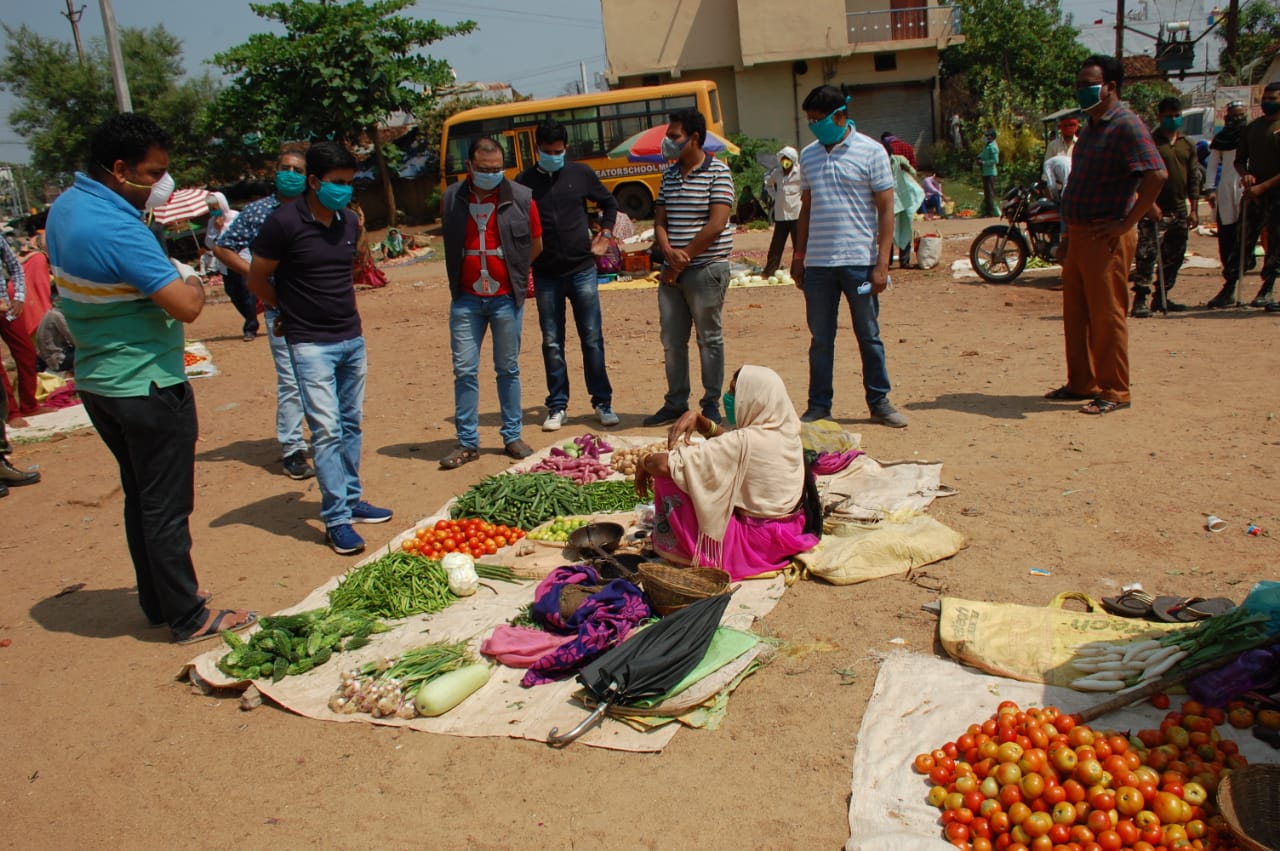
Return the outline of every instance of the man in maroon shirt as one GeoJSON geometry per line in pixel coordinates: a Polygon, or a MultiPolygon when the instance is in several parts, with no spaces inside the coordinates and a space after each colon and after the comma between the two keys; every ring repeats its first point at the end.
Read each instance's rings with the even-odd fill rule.
{"type": "Polygon", "coordinates": [[[1075,146],[1071,176],[1062,195],[1061,210],[1067,229],[1059,250],[1063,255],[1063,316],[1067,366],[1067,383],[1045,395],[1050,399],[1090,400],[1079,412],[1101,416],[1130,405],[1127,339],[1128,275],[1136,247],[1135,225],[1148,212],[1167,178],[1164,163],[1145,124],[1118,99],[1124,68],[1115,57],[1096,55],[1085,60],[1077,74],[1077,103],[1090,119],[1075,146]]]}

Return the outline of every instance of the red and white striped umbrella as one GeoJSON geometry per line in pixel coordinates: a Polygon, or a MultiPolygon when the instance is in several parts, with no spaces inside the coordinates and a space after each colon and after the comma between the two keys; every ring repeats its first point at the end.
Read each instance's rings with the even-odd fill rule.
{"type": "Polygon", "coordinates": [[[167,203],[154,209],[154,219],[164,224],[192,219],[208,213],[208,204],[207,199],[210,193],[202,188],[190,188],[176,191],[167,203]]]}

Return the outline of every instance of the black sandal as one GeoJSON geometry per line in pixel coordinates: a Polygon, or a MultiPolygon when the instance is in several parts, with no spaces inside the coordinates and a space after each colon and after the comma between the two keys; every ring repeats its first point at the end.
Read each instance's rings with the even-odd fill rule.
{"type": "Polygon", "coordinates": [[[1153,611],[1154,596],[1144,590],[1135,588],[1126,591],[1115,597],[1105,597],[1101,600],[1104,609],[1117,616],[1135,618],[1145,618],[1151,616],[1153,611]]]}
{"type": "Polygon", "coordinates": [[[1132,404],[1128,402],[1117,402],[1100,398],[1094,399],[1078,410],[1082,414],[1102,416],[1118,410],[1129,408],[1132,404]]]}
{"type": "Polygon", "coordinates": [[[1070,390],[1067,385],[1063,385],[1045,394],[1044,398],[1050,400],[1062,400],[1077,401],[1092,400],[1095,394],[1080,394],[1070,390]]]}
{"type": "Polygon", "coordinates": [[[458,446],[439,462],[441,469],[456,469],[470,462],[477,460],[479,456],[478,449],[473,447],[458,446]]]}

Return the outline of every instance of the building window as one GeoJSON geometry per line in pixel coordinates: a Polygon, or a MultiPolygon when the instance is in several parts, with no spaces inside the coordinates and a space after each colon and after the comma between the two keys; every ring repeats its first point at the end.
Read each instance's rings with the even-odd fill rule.
{"type": "Polygon", "coordinates": [[[879,53],[874,55],[874,70],[879,72],[896,70],[896,53],[879,53]]]}

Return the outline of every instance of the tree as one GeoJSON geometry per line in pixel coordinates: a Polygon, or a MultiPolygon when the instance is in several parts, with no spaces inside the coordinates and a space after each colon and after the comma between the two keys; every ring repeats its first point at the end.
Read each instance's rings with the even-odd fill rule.
{"type": "MultiPolygon", "coordinates": [[[[45,38],[23,26],[15,29],[5,26],[5,54],[0,63],[0,86],[15,95],[19,104],[10,114],[10,126],[29,143],[33,167],[44,181],[65,185],[74,171],[86,166],[89,137],[96,126],[117,110],[105,45],[99,40],[91,41],[82,64],[71,43],[45,38]]],[[[121,29],[121,48],[135,110],[148,113],[175,136],[171,170],[179,183],[204,181],[207,144],[197,129],[197,117],[217,92],[217,85],[207,74],[184,80],[181,42],[161,26],[146,30],[129,28],[121,29]]]]}
{"type": "Polygon", "coordinates": [[[947,48],[941,57],[943,79],[964,74],[971,92],[1001,91],[1005,102],[1002,107],[1013,109],[1030,117],[1059,108],[1068,100],[1079,65],[1088,56],[1088,50],[1077,41],[1079,32],[1063,12],[1057,0],[957,0],[965,43],[947,48]]]}
{"type": "Polygon", "coordinates": [[[1269,54],[1273,45],[1280,40],[1280,6],[1270,0],[1255,0],[1243,6],[1239,13],[1239,31],[1236,50],[1233,57],[1225,48],[1219,53],[1218,62],[1223,75],[1236,84],[1252,84],[1265,69],[1263,61],[1254,65],[1246,79],[1242,78],[1242,70],[1251,63],[1269,54]]]}
{"type": "Polygon", "coordinates": [[[351,0],[342,4],[333,0],[291,0],[283,2],[249,4],[257,16],[282,24],[286,34],[256,33],[245,43],[214,56],[214,62],[233,78],[211,111],[212,122],[230,146],[247,145],[246,136],[268,150],[286,140],[334,139],[355,147],[363,139],[371,143],[393,227],[398,219],[383,145],[378,144],[377,124],[397,112],[418,114],[431,108],[435,89],[453,82],[449,64],[417,52],[422,48],[450,36],[471,33],[477,25],[469,20],[448,27],[433,20],[415,20],[396,14],[413,5],[416,0],[351,0]]]}

